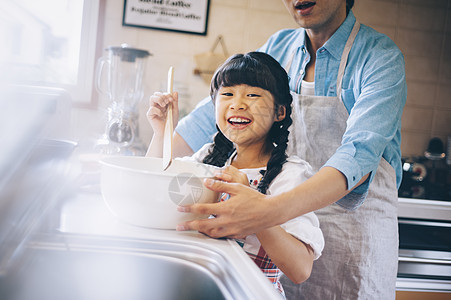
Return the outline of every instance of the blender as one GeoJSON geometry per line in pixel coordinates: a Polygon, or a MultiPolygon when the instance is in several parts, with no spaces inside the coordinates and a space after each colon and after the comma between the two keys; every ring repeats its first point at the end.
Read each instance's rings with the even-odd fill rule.
{"type": "Polygon", "coordinates": [[[107,97],[110,102],[107,112],[107,121],[105,132],[97,142],[96,147],[101,153],[111,155],[115,154],[126,155],[145,155],[146,147],[139,137],[139,110],[138,105],[144,94],[142,83],[143,79],[146,60],[149,55],[151,55],[148,51],[129,47],[126,43],[119,46],[111,46],[105,49],[109,55],[100,58],[97,64],[96,77],[96,87],[99,93],[107,97]]]}

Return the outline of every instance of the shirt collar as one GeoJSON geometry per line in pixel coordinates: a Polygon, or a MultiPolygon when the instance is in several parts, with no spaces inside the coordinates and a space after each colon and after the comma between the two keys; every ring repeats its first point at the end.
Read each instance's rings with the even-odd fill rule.
{"type": "Polygon", "coordinates": [[[346,19],[333,35],[329,39],[322,48],[325,48],[335,59],[340,60],[346,42],[350,34],[355,23],[356,19],[351,10],[350,10],[346,19]]]}
{"type": "Polygon", "coordinates": [[[297,36],[297,42],[293,43],[295,45],[299,45],[295,48],[298,49],[302,50],[307,51],[306,38],[306,32],[304,28],[301,27],[296,30],[300,33],[297,36]]]}
{"type": "MultiPolygon", "coordinates": [[[[342,24],[326,43],[320,48],[325,48],[335,59],[340,60],[346,42],[349,36],[356,21],[356,19],[351,9],[345,20],[342,24]]],[[[294,45],[299,45],[298,48],[305,53],[307,51],[306,38],[306,32],[304,28],[301,27],[297,29],[300,33],[298,36],[298,42],[294,43],[294,45]]]]}

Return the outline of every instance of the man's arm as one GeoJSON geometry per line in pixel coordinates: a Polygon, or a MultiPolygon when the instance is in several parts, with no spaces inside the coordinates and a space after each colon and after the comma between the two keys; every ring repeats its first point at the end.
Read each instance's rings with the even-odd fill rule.
{"type": "MultiPolygon", "coordinates": [[[[227,201],[213,204],[195,204],[190,206],[178,207],[179,211],[201,214],[212,214],[217,218],[189,221],[179,225],[176,230],[196,230],[213,237],[224,237],[239,238],[285,222],[296,217],[319,209],[334,203],[350,192],[347,188],[347,179],[342,173],[331,167],[324,167],[308,180],[284,193],[270,196],[262,194],[244,185],[207,179],[205,185],[212,190],[230,194],[231,198],[227,201]]],[[[368,174],[362,178],[357,186],[367,180],[368,174]]]]}

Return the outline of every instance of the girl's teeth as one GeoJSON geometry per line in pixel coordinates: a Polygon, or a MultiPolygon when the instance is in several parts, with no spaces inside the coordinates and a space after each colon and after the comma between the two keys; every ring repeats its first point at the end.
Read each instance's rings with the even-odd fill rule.
{"type": "Polygon", "coordinates": [[[235,118],[231,118],[230,117],[229,122],[234,123],[250,123],[250,120],[246,119],[245,119],[234,117],[235,118]]]}

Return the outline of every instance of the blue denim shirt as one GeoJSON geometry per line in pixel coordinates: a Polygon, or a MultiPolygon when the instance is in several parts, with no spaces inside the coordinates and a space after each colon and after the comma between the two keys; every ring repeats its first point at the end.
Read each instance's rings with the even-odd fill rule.
{"type": "MultiPolygon", "coordinates": [[[[402,176],[400,142],[401,144],[401,117],[407,94],[404,58],[401,52],[391,39],[362,24],[350,53],[343,79],[341,95],[344,104],[349,114],[346,131],[343,136],[341,145],[325,165],[336,168],[347,177],[348,189],[352,189],[364,175],[371,173],[370,179],[355,189],[354,193],[363,194],[367,191],[380,161],[381,157],[385,158],[395,170],[399,188],[402,176]]],[[[305,68],[310,59],[305,40],[305,29],[299,28],[281,30],[273,35],[259,50],[270,54],[284,67],[295,52],[289,73],[291,90],[300,94],[301,82],[305,73],[305,68]]],[[[316,52],[315,79],[315,95],[336,96],[336,83],[339,64],[344,46],[356,20],[351,10],[344,22],[327,42],[316,52]]],[[[190,115],[181,120],[176,130],[187,142],[194,151],[210,140],[216,131],[213,105],[209,98],[205,98],[190,115]]]]}

